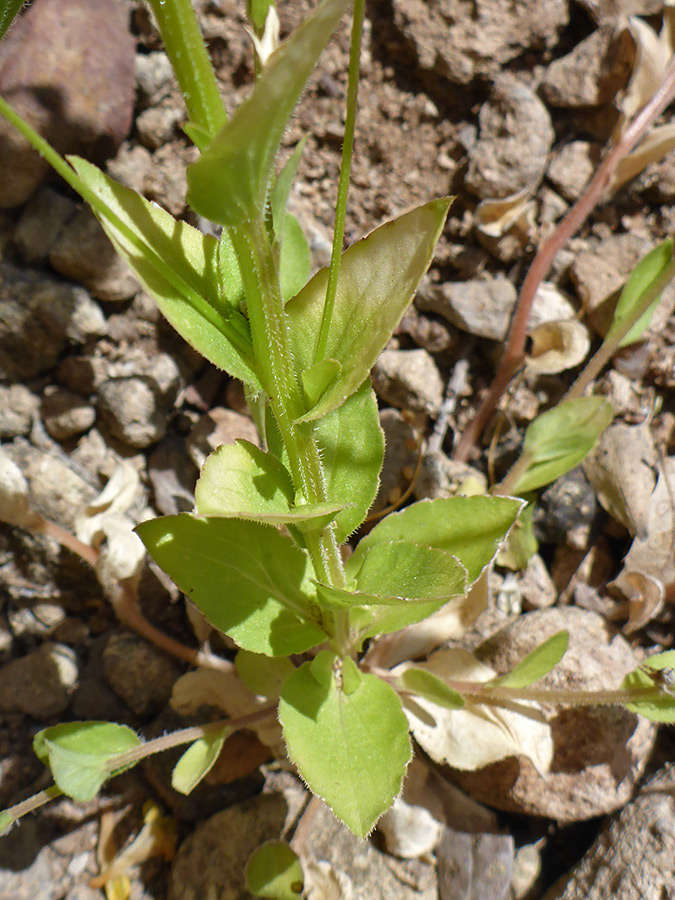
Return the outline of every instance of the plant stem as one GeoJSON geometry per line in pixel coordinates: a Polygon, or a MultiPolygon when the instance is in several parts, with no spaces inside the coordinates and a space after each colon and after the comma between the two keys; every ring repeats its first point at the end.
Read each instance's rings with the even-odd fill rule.
{"type": "Polygon", "coordinates": [[[492,700],[506,701],[527,701],[558,706],[570,706],[575,707],[590,706],[619,705],[657,699],[663,696],[658,687],[605,690],[546,689],[533,687],[517,688],[495,686],[491,687],[487,684],[481,683],[447,680],[448,686],[464,696],[469,696],[475,701],[488,703],[492,700]]]}
{"type": "Polygon", "coordinates": [[[675,55],[670,62],[660,88],[630,124],[606,156],[580,198],[561,221],[552,234],[540,247],[523,282],[497,373],[474,418],[463,434],[454,454],[455,461],[466,461],[523,358],[530,314],[537,290],[547,273],[557,253],[581,226],[600,201],[601,197],[620,161],[628,155],[659,115],[671,101],[675,92],[675,55]]]}
{"type": "MultiPolygon", "coordinates": [[[[231,235],[243,279],[255,358],[259,367],[261,382],[267,395],[288,454],[291,471],[297,495],[308,503],[323,503],[328,499],[321,462],[312,424],[295,422],[305,411],[304,397],[293,363],[286,315],[280,291],[276,261],[264,224],[259,221],[244,223],[231,228],[231,235]]],[[[308,531],[303,535],[318,579],[336,587],[345,584],[342,560],[332,527],[328,526],[319,532],[308,531]]]]}
{"type": "Polygon", "coordinates": [[[337,289],[342,252],[350,174],[358,103],[358,92],[361,44],[365,9],[365,0],[354,0],[354,5],[351,37],[345,125],[337,197],[331,258],[324,304],[314,360],[319,363],[325,356],[337,289]]]}
{"type": "Polygon", "coordinates": [[[190,135],[200,150],[204,150],[227,119],[227,114],[222,101],[212,65],[206,49],[196,16],[190,0],[148,0],[157,21],[164,46],[181,89],[190,121],[204,134],[202,141],[195,135],[190,135]]]}
{"type": "MultiPolygon", "coordinates": [[[[64,794],[56,785],[51,785],[50,787],[5,810],[0,814],[4,820],[5,818],[9,819],[7,827],[17,821],[24,816],[32,812],[56,798],[64,794]]],[[[5,831],[0,831],[1,835],[5,831]]]]}
{"type": "Polygon", "coordinates": [[[631,314],[614,333],[608,336],[560,402],[566,401],[582,396],[587,388],[613,356],[625,336],[640,318],[658,298],[665,288],[675,276],[675,259],[671,259],[663,271],[645,292],[631,314]]]}

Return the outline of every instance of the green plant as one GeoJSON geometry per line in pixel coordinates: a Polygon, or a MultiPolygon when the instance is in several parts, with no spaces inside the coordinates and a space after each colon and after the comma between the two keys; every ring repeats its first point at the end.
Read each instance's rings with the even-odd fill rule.
{"type": "MultiPolygon", "coordinates": [[[[523,510],[524,501],[504,494],[532,492],[579,463],[612,417],[603,399],[576,397],[539,417],[527,432],[522,457],[494,495],[421,501],[386,517],[346,553],[346,543],[363,522],[376,493],[384,446],[369,371],[403,314],[430,263],[451,199],[437,199],[401,215],[341,253],[355,116],[363,0],[355,0],[345,136],[331,265],[309,279],[309,251],[297,221],[285,210],[301,147],[275,175],[275,159],[284,130],[313,66],[349,4],[347,0],[324,0],[260,68],[254,90],[228,121],[189,0],[150,0],[188,106],[187,133],[202,155],[188,170],[190,207],[223,228],[219,239],[203,234],[115,182],[81,157],[62,159],[0,99],[0,110],[90,205],[114,245],[177,331],[212,363],[242,381],[266,450],[243,441],[221,447],[205,463],[196,490],[195,513],[148,520],[136,529],[148,551],[213,625],[237,643],[236,674],[251,693],[267,699],[253,711],[143,743],[131,729],[106,722],[68,723],[41,731],[34,751],[50,767],[56,785],[3,814],[3,826],[62,792],[80,801],[92,798],[106,780],[152,753],[189,743],[173,774],[174,787],[188,793],[210,769],[230,733],[279,719],[288,753],[306,782],[358,836],[366,836],[399,792],[412,751],[404,703],[410,700],[474,716],[482,703],[494,707],[497,730],[514,732],[511,718],[531,720],[499,706],[513,700],[553,703],[622,703],[648,715],[671,716],[674,702],[657,681],[637,675],[616,691],[545,693],[529,686],[558,663],[567,645],[564,632],[542,645],[506,677],[475,674],[468,654],[454,660],[454,677],[409,662],[394,670],[376,665],[378,640],[422,621],[448,605],[461,612],[470,589],[483,577],[523,510]]],[[[275,845],[265,847],[249,868],[250,883],[262,897],[297,895],[298,872],[294,857],[275,845]]],[[[670,246],[667,261],[660,255],[616,317],[626,334],[654,300],[665,270],[671,273],[670,246]]],[[[265,2],[250,6],[251,21],[260,43],[271,15],[265,2]]],[[[17,514],[10,521],[50,533],[45,524],[17,514]]],[[[482,764],[465,748],[465,767],[482,764]]],[[[536,754],[517,739],[508,746],[536,754]]],[[[498,747],[492,759],[510,752],[498,747]]]]}

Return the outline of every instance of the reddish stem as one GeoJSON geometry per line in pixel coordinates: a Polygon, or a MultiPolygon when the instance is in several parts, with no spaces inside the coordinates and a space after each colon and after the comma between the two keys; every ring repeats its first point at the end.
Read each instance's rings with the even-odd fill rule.
{"type": "Polygon", "coordinates": [[[581,226],[597,205],[620,161],[630,153],[659,115],[671,101],[675,92],[675,55],[668,66],[660,88],[632,121],[607,155],[577,202],[564,217],[551,235],[540,247],[523,282],[508,334],[504,351],[497,373],[474,418],[463,434],[454,454],[454,460],[466,461],[523,359],[530,314],[537,290],[548,272],[557,253],[581,226]]]}

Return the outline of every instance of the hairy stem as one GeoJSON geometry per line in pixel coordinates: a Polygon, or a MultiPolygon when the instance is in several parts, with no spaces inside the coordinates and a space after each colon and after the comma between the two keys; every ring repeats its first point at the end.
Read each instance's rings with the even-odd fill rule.
{"type": "Polygon", "coordinates": [[[631,123],[611,149],[587,186],[582,196],[561,221],[552,234],[540,247],[523,282],[497,373],[474,418],[463,434],[454,454],[455,460],[466,461],[523,358],[530,314],[537,290],[545,277],[557,253],[581,226],[598,204],[620,161],[627,156],[670,102],[675,94],[675,56],[669,64],[661,87],[631,123]]]}

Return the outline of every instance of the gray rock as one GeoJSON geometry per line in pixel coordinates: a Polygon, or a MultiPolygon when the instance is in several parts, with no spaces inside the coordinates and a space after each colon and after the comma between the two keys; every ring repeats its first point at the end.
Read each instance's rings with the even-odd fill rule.
{"type": "Polygon", "coordinates": [[[141,100],[149,105],[156,104],[171,92],[175,84],[172,66],[166,53],[162,51],[156,51],[146,54],[140,53],[136,55],[135,64],[136,81],[141,100]]]}
{"type": "Polygon", "coordinates": [[[139,449],[145,448],[159,441],[166,433],[168,412],[161,400],[160,393],[153,379],[146,376],[132,376],[109,379],[101,384],[98,389],[99,409],[112,434],[126,444],[139,449]]]}
{"type": "Polygon", "coordinates": [[[479,115],[479,138],[469,154],[469,164],[465,180],[466,187],[481,199],[500,199],[537,185],[544,173],[554,135],[549,113],[532,89],[510,73],[503,73],[496,79],[489,99],[481,108],[479,115]]]}
{"type": "MultiPolygon", "coordinates": [[[[580,821],[616,810],[627,802],[643,771],[654,741],[654,724],[619,707],[577,707],[554,710],[549,718],[554,744],[554,755],[550,770],[543,775],[538,774],[529,760],[523,757],[505,759],[474,772],[453,772],[453,780],[472,797],[493,807],[556,819],[562,822],[580,821]]],[[[528,653],[554,634],[565,629],[570,633],[569,648],[562,661],[537,683],[541,688],[594,690],[615,688],[640,662],[623,636],[612,634],[601,616],[575,607],[562,607],[536,611],[519,617],[479,647],[477,657],[501,674],[509,671],[528,653]]]]}
{"type": "Polygon", "coordinates": [[[37,650],[0,668],[0,709],[4,712],[20,712],[38,719],[43,719],[62,714],[67,709],[78,678],[78,669],[74,652],[67,645],[46,642],[37,650]]]}
{"type": "Polygon", "coordinates": [[[41,415],[47,432],[56,440],[63,441],[89,430],[94,423],[96,416],[95,408],[79,394],[50,385],[44,392],[41,404],[41,415]]]}
{"type": "MultiPolygon", "coordinates": [[[[14,108],[60,152],[78,152],[85,155],[113,153],[130,129],[134,102],[134,40],[129,31],[129,10],[122,0],[102,4],[99,0],[42,0],[32,5],[13,25],[0,47],[0,93],[11,98],[14,108]]],[[[0,190],[0,207],[18,206],[29,198],[49,166],[4,119],[0,123],[0,170],[3,174],[0,190]]]]}
{"type": "Polygon", "coordinates": [[[378,493],[372,507],[373,512],[379,510],[397,501],[414,476],[417,453],[417,441],[414,430],[398,409],[388,408],[381,411],[379,416],[385,439],[385,452],[378,493]]]}
{"type": "Polygon", "coordinates": [[[145,147],[135,144],[131,145],[126,141],[120,148],[115,158],[108,163],[107,171],[110,176],[124,185],[140,193],[144,192],[146,180],[153,168],[153,157],[145,147]]]}
{"type": "Polygon", "coordinates": [[[61,879],[66,866],[66,860],[62,860],[59,868],[54,865],[56,854],[48,847],[44,847],[45,837],[37,822],[33,817],[27,817],[7,835],[0,840],[0,896],[12,900],[55,900],[62,896],[61,879]]]}
{"type": "Polygon", "coordinates": [[[76,203],[55,189],[47,186],[38,190],[23,210],[14,234],[14,239],[24,260],[30,264],[43,264],[48,258],[49,251],[67,221],[76,214],[78,207],[76,203]]]}
{"type": "Polygon", "coordinates": [[[159,148],[153,155],[152,166],[144,181],[144,192],[148,198],[158,203],[175,216],[180,216],[185,207],[185,200],[187,192],[187,183],[186,168],[189,163],[195,162],[198,156],[197,147],[186,147],[182,141],[174,141],[159,148]]]}
{"type": "Polygon", "coordinates": [[[423,457],[414,490],[415,497],[419,500],[427,498],[431,499],[446,498],[455,495],[462,486],[470,480],[476,487],[479,493],[487,492],[487,480],[481,472],[465,463],[452,460],[442,452],[426,452],[423,457]]]}
{"type": "Polygon", "coordinates": [[[124,261],[119,257],[105,233],[91,211],[87,208],[81,211],[63,228],[49,253],[50,262],[54,269],[66,277],[83,284],[95,297],[107,301],[125,301],[134,296],[140,289],[138,283],[124,261]]]}
{"type": "Polygon", "coordinates": [[[630,15],[645,16],[654,16],[660,14],[663,9],[663,0],[579,0],[580,5],[585,8],[598,23],[609,22],[616,23],[623,22],[624,18],[630,15]]]}
{"type": "Polygon", "coordinates": [[[38,398],[26,387],[20,384],[8,386],[0,386],[0,439],[10,439],[17,436],[27,435],[30,431],[33,419],[39,404],[38,398]]]}
{"type": "Polygon", "coordinates": [[[182,512],[191,511],[194,507],[194,489],[198,472],[187,452],[184,439],[179,437],[167,437],[152,452],[148,461],[148,476],[153,489],[155,507],[162,515],[174,515],[182,512]]]}
{"type": "Polygon", "coordinates": [[[582,550],[587,547],[592,526],[599,511],[599,506],[593,489],[584,475],[583,469],[579,466],[564,474],[542,492],[535,507],[533,519],[536,536],[540,541],[557,545],[565,543],[576,549],[582,550]]]}
{"type": "Polygon", "coordinates": [[[168,702],[174,683],[182,672],[177,664],[159,650],[137,636],[126,633],[116,633],[111,636],[103,653],[103,667],[106,679],[116,694],[138,715],[147,716],[155,713],[168,702]]]}
{"type": "Polygon", "coordinates": [[[577,140],[565,144],[555,152],[547,170],[547,177],[567,200],[574,201],[580,197],[585,187],[597,168],[599,155],[597,151],[597,146],[581,140],[577,140]]]}
{"type": "Polygon", "coordinates": [[[518,56],[528,47],[547,48],[554,46],[559,32],[568,22],[568,8],[565,0],[529,0],[516,4],[503,0],[487,0],[478,7],[470,0],[394,0],[394,23],[413,46],[419,67],[462,84],[467,84],[477,77],[496,76],[506,63],[518,56]]]}
{"type": "Polygon", "coordinates": [[[160,107],[152,107],[140,113],[136,120],[136,126],[141,142],[151,149],[157,149],[175,138],[180,124],[185,118],[185,112],[174,106],[162,106],[160,107]]]}
{"type": "Polygon", "coordinates": [[[570,108],[596,107],[610,102],[625,85],[632,69],[635,52],[633,40],[627,28],[618,28],[612,23],[600,27],[587,38],[579,43],[569,54],[551,63],[546,72],[541,88],[545,100],[552,106],[570,108]]]}
{"type": "Polygon", "coordinates": [[[212,897],[221,900],[243,900],[249,896],[244,887],[244,870],[249,857],[263,842],[279,838],[285,822],[287,807],[284,798],[279,794],[266,794],[218,813],[205,821],[184,841],[175,857],[169,883],[168,900],[205,900],[212,897]]]}
{"type": "Polygon", "coordinates": [[[101,312],[95,313],[91,300],[83,289],[46,277],[41,273],[30,270],[20,272],[10,265],[0,263],[0,378],[12,381],[23,380],[45,372],[54,366],[69,343],[80,343],[93,333],[100,333],[101,312]]]}
{"type": "MultiPolygon", "coordinates": [[[[474,335],[492,340],[503,341],[507,333],[517,294],[515,287],[504,277],[464,282],[447,282],[428,291],[420,302],[427,308],[446,318],[455,326],[474,335]]],[[[530,318],[530,329],[545,322],[571,318],[575,313],[574,307],[559,292],[540,289],[535,298],[530,318]]]]}
{"type": "Polygon", "coordinates": [[[437,414],[443,398],[443,384],[440,374],[432,357],[426,350],[386,350],[381,353],[372,372],[373,385],[379,396],[387,402],[399,408],[425,412],[433,416],[437,414]]]}
{"type": "Polygon", "coordinates": [[[187,441],[188,454],[199,469],[209,454],[223,444],[233,442],[237,439],[244,439],[258,446],[259,438],[255,425],[249,417],[233,410],[220,407],[215,407],[201,417],[188,436],[187,441]]]}

